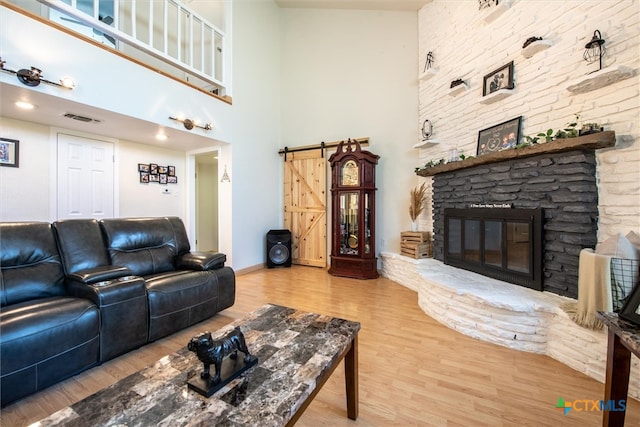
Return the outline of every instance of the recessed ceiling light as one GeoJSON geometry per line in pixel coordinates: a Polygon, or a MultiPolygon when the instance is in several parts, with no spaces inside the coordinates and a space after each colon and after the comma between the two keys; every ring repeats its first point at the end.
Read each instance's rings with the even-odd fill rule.
{"type": "Polygon", "coordinates": [[[26,110],[29,110],[34,109],[35,106],[32,104],[28,102],[24,101],[18,101],[14,103],[18,108],[26,110]]]}
{"type": "Polygon", "coordinates": [[[161,140],[162,141],[167,140],[167,135],[163,133],[159,133],[155,136],[157,140],[161,140]]]}

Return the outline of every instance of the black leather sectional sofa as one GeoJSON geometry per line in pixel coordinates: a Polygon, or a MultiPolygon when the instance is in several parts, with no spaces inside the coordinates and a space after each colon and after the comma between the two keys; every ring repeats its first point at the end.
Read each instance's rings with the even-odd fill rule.
{"type": "Polygon", "coordinates": [[[218,253],[191,252],[183,221],[175,217],[156,218],[88,219],[61,220],[53,223],[37,222],[0,223],[0,386],[2,406],[33,393],[98,364],[201,321],[235,304],[235,277],[232,268],[224,266],[226,255],[218,253]]]}

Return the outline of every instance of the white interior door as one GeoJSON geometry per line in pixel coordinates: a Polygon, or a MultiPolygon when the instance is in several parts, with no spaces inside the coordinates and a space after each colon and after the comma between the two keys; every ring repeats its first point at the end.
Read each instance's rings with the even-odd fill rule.
{"type": "Polygon", "coordinates": [[[58,163],[57,208],[57,219],[82,218],[109,218],[114,216],[114,143],[59,133],[58,138],[57,157],[58,163]]]}

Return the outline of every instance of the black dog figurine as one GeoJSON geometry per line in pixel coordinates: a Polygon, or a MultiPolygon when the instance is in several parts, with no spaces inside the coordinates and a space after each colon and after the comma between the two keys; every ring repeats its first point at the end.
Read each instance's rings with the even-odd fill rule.
{"type": "Polygon", "coordinates": [[[219,339],[213,340],[210,332],[206,331],[193,337],[188,344],[188,350],[195,352],[198,358],[204,365],[204,369],[199,376],[206,381],[210,377],[210,365],[215,365],[215,375],[211,383],[216,384],[220,382],[221,368],[224,358],[228,356],[233,359],[236,359],[238,350],[244,353],[244,360],[246,364],[252,359],[246,345],[245,339],[239,327],[237,327],[219,339]]]}

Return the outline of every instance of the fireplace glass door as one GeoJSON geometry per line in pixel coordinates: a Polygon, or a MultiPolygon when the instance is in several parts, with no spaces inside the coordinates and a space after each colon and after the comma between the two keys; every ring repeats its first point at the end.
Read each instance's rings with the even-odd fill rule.
{"type": "Polygon", "coordinates": [[[541,209],[480,209],[445,209],[445,263],[480,273],[487,276],[536,289],[541,289],[542,283],[541,245],[542,237],[542,222],[541,209]]]}

